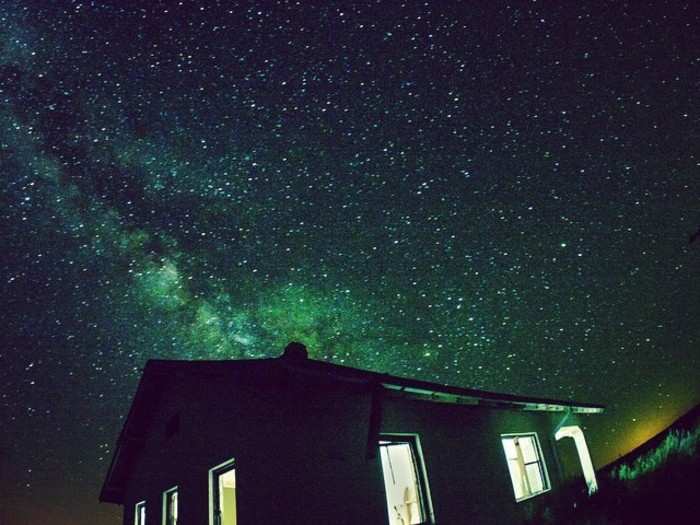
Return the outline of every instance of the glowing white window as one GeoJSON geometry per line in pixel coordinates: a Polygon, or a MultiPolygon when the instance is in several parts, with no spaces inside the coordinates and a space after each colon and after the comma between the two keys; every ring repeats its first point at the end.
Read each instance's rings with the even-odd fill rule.
{"type": "Polygon", "coordinates": [[[383,473],[389,521],[389,525],[412,525],[429,523],[429,497],[427,483],[425,479],[424,470],[419,454],[418,442],[415,436],[380,436],[379,449],[383,473]]]}
{"type": "Polygon", "coordinates": [[[135,512],[134,525],[146,525],[146,501],[141,501],[135,505],[135,512]]]}
{"type": "Polygon", "coordinates": [[[233,459],[226,462],[210,470],[210,525],[236,525],[237,521],[236,494],[236,481],[234,463],[233,459]]]}
{"type": "Polygon", "coordinates": [[[177,525],[178,517],[178,491],[177,487],[175,487],[163,493],[163,521],[164,525],[177,525]]]}
{"type": "Polygon", "coordinates": [[[533,434],[506,435],[502,436],[502,443],[510,475],[516,501],[520,501],[545,492],[550,488],[546,469],[537,435],[533,434]]]}

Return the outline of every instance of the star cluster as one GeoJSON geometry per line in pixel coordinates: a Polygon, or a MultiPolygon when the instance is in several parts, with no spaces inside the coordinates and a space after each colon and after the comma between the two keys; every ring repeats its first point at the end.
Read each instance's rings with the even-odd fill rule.
{"type": "Polygon", "coordinates": [[[615,2],[544,5],[539,2],[146,2],[47,2],[5,1],[0,7],[0,114],[2,342],[0,356],[0,488],[8,504],[0,508],[0,522],[117,523],[115,510],[96,506],[97,493],[143,365],[148,358],[227,359],[275,356],[289,340],[305,341],[313,358],[434,381],[507,392],[604,403],[610,407],[591,434],[595,457],[601,465],[650,436],[700,399],[697,271],[700,252],[687,238],[700,226],[698,175],[699,16],[692,3],[629,5],[615,2]]]}

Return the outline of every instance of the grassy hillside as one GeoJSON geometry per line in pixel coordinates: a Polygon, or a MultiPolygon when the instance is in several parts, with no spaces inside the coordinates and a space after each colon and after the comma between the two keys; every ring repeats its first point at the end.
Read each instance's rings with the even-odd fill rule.
{"type": "Polygon", "coordinates": [[[638,457],[629,464],[624,463],[611,469],[610,475],[615,479],[631,483],[649,476],[653,476],[657,472],[669,468],[679,462],[684,463],[691,460],[698,452],[698,444],[700,440],[700,426],[689,431],[673,430],[667,433],[662,443],[649,452],[638,457]]]}

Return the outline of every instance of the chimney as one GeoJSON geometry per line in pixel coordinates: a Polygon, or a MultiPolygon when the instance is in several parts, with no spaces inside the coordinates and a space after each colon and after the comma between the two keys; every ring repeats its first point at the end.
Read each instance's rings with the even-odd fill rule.
{"type": "Polygon", "coordinates": [[[285,348],[281,358],[291,361],[302,361],[308,359],[308,352],[306,346],[302,343],[293,341],[288,344],[285,348]]]}

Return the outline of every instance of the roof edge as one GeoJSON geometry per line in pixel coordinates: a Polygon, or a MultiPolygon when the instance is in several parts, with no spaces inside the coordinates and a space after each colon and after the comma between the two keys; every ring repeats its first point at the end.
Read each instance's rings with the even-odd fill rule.
{"type": "Polygon", "coordinates": [[[605,405],[565,400],[515,395],[454,386],[408,378],[311,359],[298,362],[289,361],[283,356],[273,361],[277,361],[283,366],[302,372],[321,375],[327,374],[339,381],[352,382],[367,382],[381,385],[395,395],[428,401],[467,405],[479,405],[492,408],[512,408],[533,411],[569,411],[575,413],[602,413],[605,409],[605,405]]]}
{"type": "Polygon", "coordinates": [[[588,404],[548,399],[534,398],[508,399],[501,397],[506,395],[484,392],[492,395],[480,395],[472,393],[467,394],[450,392],[432,389],[409,387],[383,381],[382,386],[396,396],[432,402],[463,405],[482,406],[492,408],[499,408],[518,409],[526,411],[535,411],[585,413],[591,414],[602,413],[605,409],[604,405],[588,404]]]}
{"type": "Polygon", "coordinates": [[[128,439],[130,427],[134,425],[135,413],[140,404],[138,401],[143,397],[147,382],[152,374],[152,371],[158,360],[148,360],[145,365],[135,393],[132,399],[130,407],[118,437],[116,447],[114,452],[98,498],[100,502],[120,504],[124,503],[123,499],[125,487],[116,483],[115,479],[115,471],[120,464],[126,448],[133,446],[133,439],[128,439]]]}

